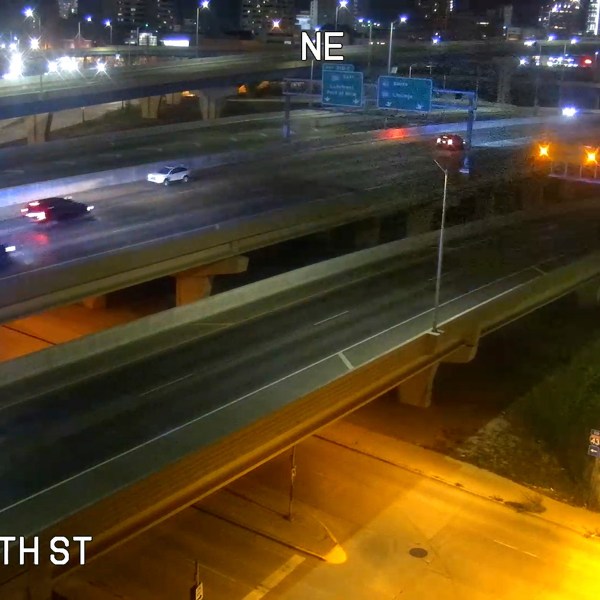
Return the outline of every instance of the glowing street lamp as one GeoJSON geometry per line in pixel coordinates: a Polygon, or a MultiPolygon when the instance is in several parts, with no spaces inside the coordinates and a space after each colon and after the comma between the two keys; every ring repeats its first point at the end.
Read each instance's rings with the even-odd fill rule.
{"type": "Polygon", "coordinates": [[[110,36],[110,44],[112,47],[113,39],[113,30],[112,23],[110,19],[106,19],[104,22],[104,26],[107,28],[109,28],[110,36]]]}
{"type": "Polygon", "coordinates": [[[58,62],[56,61],[50,61],[48,64],[48,73],[57,73],[58,71],[58,62]]]}
{"type": "Polygon", "coordinates": [[[197,5],[196,16],[196,54],[198,57],[199,39],[199,26],[200,10],[210,10],[210,0],[203,0],[197,5]]]}
{"type": "Polygon", "coordinates": [[[550,158],[550,154],[549,153],[550,149],[550,145],[548,144],[539,144],[538,149],[538,157],[541,158],[550,158]]]}
{"type": "Polygon", "coordinates": [[[23,14],[27,19],[31,19],[35,22],[33,23],[37,22],[38,29],[40,39],[42,36],[42,25],[40,16],[32,7],[27,7],[23,10],[23,14]]]}
{"type": "Polygon", "coordinates": [[[31,38],[30,41],[30,48],[33,50],[39,50],[40,48],[40,39],[38,38],[31,38]]]}
{"type": "Polygon", "coordinates": [[[598,149],[594,149],[585,147],[586,158],[586,162],[587,164],[591,164],[598,165],[597,161],[598,149]]]}
{"type": "Polygon", "coordinates": [[[106,64],[102,62],[98,62],[100,63],[97,63],[96,68],[97,73],[100,74],[106,73],[106,64]]]}
{"type": "MultiPolygon", "coordinates": [[[[388,52],[388,74],[392,73],[391,72],[391,67],[393,47],[393,40],[395,20],[390,23],[389,47],[388,52]]],[[[398,23],[404,24],[408,21],[408,17],[404,16],[400,16],[398,19],[398,23]]]]}
{"type": "Polygon", "coordinates": [[[277,19],[273,20],[272,28],[275,29],[280,29],[281,24],[281,20],[280,19],[277,19]]]}

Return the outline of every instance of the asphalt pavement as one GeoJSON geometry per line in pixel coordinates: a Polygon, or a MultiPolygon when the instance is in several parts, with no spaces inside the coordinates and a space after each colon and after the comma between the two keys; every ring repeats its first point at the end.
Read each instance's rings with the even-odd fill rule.
{"type": "MultiPolygon", "coordinates": [[[[0,531],[12,531],[11,508],[26,507],[29,499],[43,500],[48,490],[60,491],[62,481],[76,487],[81,476],[94,477],[85,490],[100,497],[113,491],[115,482],[93,474],[97,468],[108,469],[136,449],[142,451],[147,444],[191,422],[235,405],[240,418],[254,420],[263,412],[275,408],[258,403],[254,393],[380,332],[431,310],[434,287],[435,249],[424,253],[420,261],[408,263],[402,256],[339,289],[238,324],[137,363],[127,364],[102,375],[10,405],[10,393],[2,393],[6,403],[0,411],[0,531]]],[[[485,285],[557,260],[565,262],[600,248],[597,224],[600,210],[589,210],[514,226],[488,236],[478,236],[453,245],[447,252],[442,290],[442,302],[459,301],[485,285]]],[[[149,475],[161,462],[156,457],[143,467],[149,475]]],[[[77,509],[81,494],[70,495],[69,511],[77,509]]],[[[219,317],[223,322],[235,323],[236,316],[224,314],[219,317]]],[[[133,478],[143,476],[139,471],[126,476],[133,478]]],[[[63,510],[59,501],[53,509],[63,510]]]]}
{"type": "MultiPolygon", "coordinates": [[[[93,262],[106,261],[106,272],[118,272],[132,262],[112,252],[137,252],[140,244],[162,244],[165,249],[163,259],[170,258],[168,244],[189,235],[199,244],[216,229],[236,238],[236,230],[243,222],[253,227],[268,218],[277,218],[296,208],[308,205],[318,216],[326,205],[345,194],[352,199],[352,207],[387,201],[397,192],[400,211],[403,203],[430,201],[436,192],[436,181],[441,186],[441,175],[435,166],[429,137],[420,143],[404,143],[402,130],[381,130],[374,134],[374,140],[350,145],[343,141],[339,147],[276,157],[266,163],[251,163],[202,171],[190,182],[165,187],[145,182],[109,187],[78,195],[73,199],[95,205],[92,219],[46,226],[28,222],[20,216],[0,222],[0,239],[4,243],[18,246],[13,261],[0,272],[0,282],[5,292],[0,302],[14,304],[46,293],[50,287],[62,289],[97,278],[100,272],[93,262]],[[58,272],[61,265],[71,267],[88,260],[91,268],[71,282],[68,268],[58,272]]],[[[478,130],[475,137],[474,172],[491,178],[511,172],[522,153],[525,135],[539,135],[539,125],[478,130]],[[493,142],[495,147],[484,147],[493,142]]],[[[450,195],[464,194],[464,182],[457,180],[451,186],[450,195]]]]}
{"type": "MultiPolygon", "coordinates": [[[[185,157],[244,150],[248,152],[277,144],[276,153],[286,153],[283,136],[283,111],[273,114],[253,115],[220,119],[215,122],[195,122],[84,137],[76,140],[52,142],[19,148],[16,152],[9,148],[0,150],[0,189],[72,176],[161,161],[185,160],[185,157]]],[[[291,111],[291,122],[294,141],[323,140],[347,134],[372,131],[383,127],[384,117],[376,114],[363,115],[313,109],[291,111]]],[[[425,118],[419,116],[388,119],[392,127],[404,127],[451,120],[464,122],[464,114],[441,112],[425,118]]],[[[482,107],[479,112],[480,118],[502,118],[506,113],[492,107],[482,107]]]]}

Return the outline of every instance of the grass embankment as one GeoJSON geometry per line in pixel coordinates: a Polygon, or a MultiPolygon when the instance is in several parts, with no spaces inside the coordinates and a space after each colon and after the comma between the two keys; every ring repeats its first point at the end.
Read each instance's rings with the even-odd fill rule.
{"type": "Polygon", "coordinates": [[[533,432],[554,454],[573,482],[573,493],[578,502],[600,511],[600,492],[595,481],[594,460],[587,453],[590,429],[600,427],[600,333],[596,332],[595,336],[589,340],[572,356],[566,351],[561,336],[554,336],[544,344],[546,352],[538,356],[540,370],[548,375],[517,401],[514,407],[515,414],[520,416],[533,432]]]}
{"type": "Polygon", "coordinates": [[[589,430],[600,426],[600,324],[598,308],[578,309],[574,297],[568,297],[513,323],[482,342],[481,350],[475,361],[460,371],[465,381],[458,383],[458,397],[473,395],[478,398],[477,410],[485,420],[448,450],[454,456],[572,504],[600,507],[590,496],[593,459],[587,455],[589,430]]]}

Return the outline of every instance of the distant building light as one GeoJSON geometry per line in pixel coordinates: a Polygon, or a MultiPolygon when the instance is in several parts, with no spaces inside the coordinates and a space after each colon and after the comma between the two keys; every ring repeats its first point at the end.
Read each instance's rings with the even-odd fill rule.
{"type": "Polygon", "coordinates": [[[162,40],[164,46],[173,47],[189,47],[190,43],[189,39],[166,38],[162,40]]]}

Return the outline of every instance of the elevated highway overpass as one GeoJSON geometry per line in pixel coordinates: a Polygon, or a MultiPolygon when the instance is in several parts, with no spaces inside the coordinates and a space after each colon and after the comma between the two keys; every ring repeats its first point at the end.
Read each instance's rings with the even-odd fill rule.
{"type": "MultiPolygon", "coordinates": [[[[178,511],[388,390],[397,388],[400,401],[427,407],[436,369],[441,362],[458,363],[473,359],[482,336],[559,297],[580,290],[582,301],[598,301],[600,285],[599,207],[594,203],[533,211],[458,227],[449,231],[440,317],[442,333],[431,335],[436,232],[335,259],[90,337],[0,365],[0,422],[2,429],[0,532],[17,536],[92,535],[86,554],[89,560],[178,511]]],[[[44,568],[4,567],[2,598],[23,600],[27,589],[35,589],[39,600],[49,600],[53,583],[77,565],[53,566],[43,557],[44,568]]]]}
{"type": "MultiPolygon", "coordinates": [[[[90,70],[78,71],[71,74],[51,73],[45,75],[24,77],[16,81],[0,80],[0,119],[4,119],[50,113],[63,110],[124,100],[157,97],[186,90],[226,90],[231,89],[235,92],[240,84],[250,81],[275,80],[290,77],[308,76],[311,64],[300,60],[299,49],[285,51],[230,55],[170,62],[152,66],[122,67],[109,70],[106,74],[90,70]]],[[[365,53],[365,48],[351,47],[345,52],[349,56],[356,56],[365,53]]]]}
{"type": "MultiPolygon", "coordinates": [[[[388,215],[404,213],[404,223],[395,225],[394,238],[429,230],[442,190],[431,183],[440,179],[432,156],[432,137],[446,125],[416,129],[392,129],[358,134],[356,138],[331,139],[329,147],[297,149],[291,157],[278,149],[245,164],[197,172],[196,180],[184,185],[165,188],[142,182],[111,186],[97,174],[88,178],[91,186],[75,198],[95,205],[96,220],[46,229],[24,222],[20,216],[0,222],[2,240],[19,248],[14,264],[0,272],[0,283],[4,291],[0,303],[0,320],[6,321],[165,276],[175,275],[183,287],[196,278],[199,298],[207,288],[204,274],[193,275],[188,270],[217,263],[278,242],[354,223],[355,245],[369,246],[380,241],[388,215]]],[[[542,128],[582,135],[575,125],[516,122],[506,127],[502,122],[481,122],[475,137],[475,169],[472,181],[458,178],[451,183],[451,202],[458,203],[461,197],[502,178],[513,179],[516,169],[523,168],[528,143],[542,128]]],[[[46,195],[57,194],[64,183],[59,181],[46,195]]],[[[590,131],[590,122],[580,125],[585,132],[590,131]]],[[[485,213],[487,196],[480,209],[485,213]]],[[[72,192],[63,186],[63,193],[72,192]]]]}

